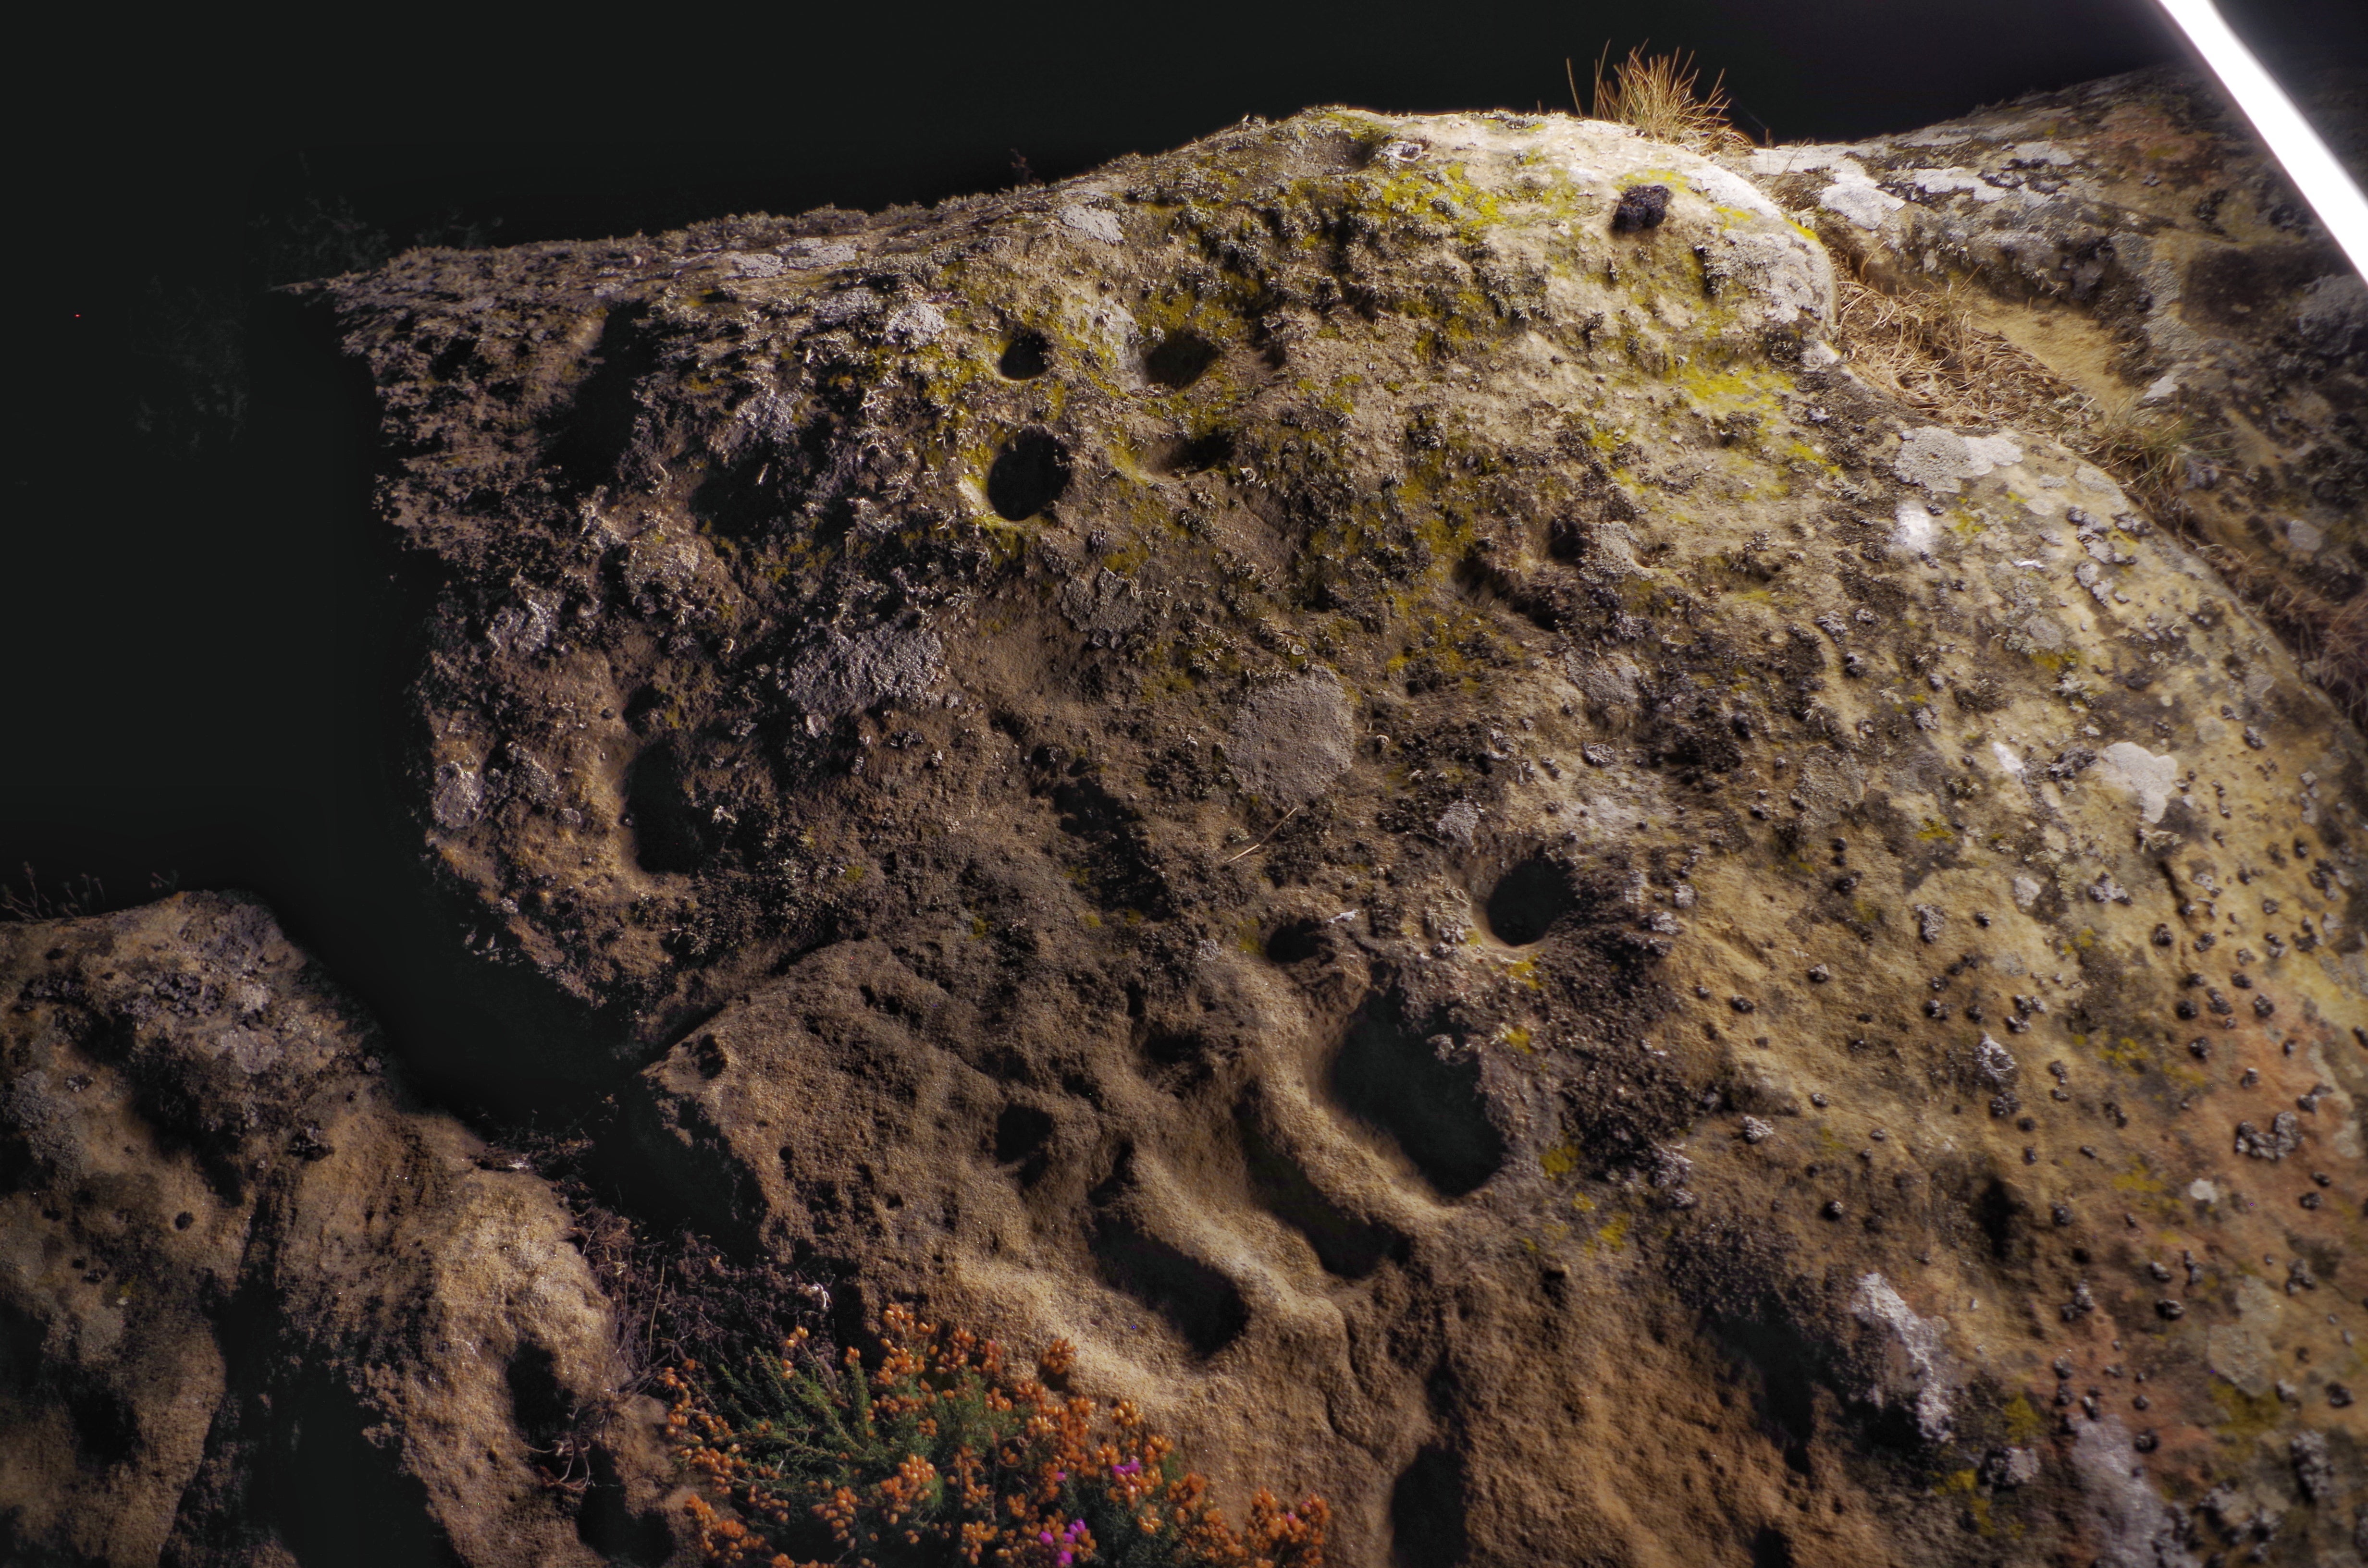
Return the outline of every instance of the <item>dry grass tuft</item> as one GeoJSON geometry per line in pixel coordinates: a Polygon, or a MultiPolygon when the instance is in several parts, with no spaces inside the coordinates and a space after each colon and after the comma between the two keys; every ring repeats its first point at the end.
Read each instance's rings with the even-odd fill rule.
{"type": "Polygon", "coordinates": [[[2021,425],[2060,435],[2078,417],[2074,412],[2088,402],[2035,358],[2000,336],[1972,324],[1964,301],[1967,286],[1954,281],[1937,289],[1886,293],[1846,267],[1837,271],[1836,339],[1857,373],[1937,420],[1952,425],[2021,425]]]}
{"type": "Polygon", "coordinates": [[[1648,137],[1705,153],[1751,145],[1750,140],[1730,123],[1731,104],[1723,85],[1723,73],[1705,88],[1699,85],[1699,70],[1690,54],[1645,54],[1639,46],[1607,76],[1608,44],[1594,69],[1590,102],[1581,105],[1571,61],[1565,61],[1575,109],[1584,117],[1633,126],[1648,137]]]}
{"type": "MultiPolygon", "coordinates": [[[[0,886],[0,923],[26,923],[80,918],[106,912],[113,906],[100,880],[87,873],[60,885],[54,892],[44,890],[30,862],[22,867],[23,887],[0,886]]],[[[152,888],[162,893],[174,891],[162,876],[152,878],[152,888]]]]}

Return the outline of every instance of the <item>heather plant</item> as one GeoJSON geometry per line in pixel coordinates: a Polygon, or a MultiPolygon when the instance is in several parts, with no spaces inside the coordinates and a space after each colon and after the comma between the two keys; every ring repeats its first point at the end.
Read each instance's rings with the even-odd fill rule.
{"type": "Polygon", "coordinates": [[[1130,1401],[1101,1406],[1050,1386],[1065,1377],[1075,1352],[1059,1340],[1038,1358],[1033,1374],[1014,1372],[996,1341],[939,1329],[894,1305],[884,1313],[882,1364],[867,1374],[853,1348],[837,1369],[808,1349],[806,1331],[795,1331],[779,1356],[739,1368],[687,1362],[659,1378],[674,1398],[668,1423],[678,1458],[729,1509],[696,1495],[687,1505],[707,1561],[729,1568],[803,1568],[792,1552],[830,1541],[835,1562],[861,1568],[951,1568],[954,1563],[1032,1568],[1321,1568],[1327,1505],[1312,1495],[1287,1508],[1264,1489],[1253,1498],[1247,1528],[1235,1533],[1165,1437],[1152,1432],[1130,1401]]]}

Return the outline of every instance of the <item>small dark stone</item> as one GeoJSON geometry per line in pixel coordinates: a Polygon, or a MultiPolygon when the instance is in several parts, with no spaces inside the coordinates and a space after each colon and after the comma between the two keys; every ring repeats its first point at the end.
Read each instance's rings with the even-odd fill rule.
{"type": "Polygon", "coordinates": [[[2051,1217],[2054,1223],[2059,1227],[2069,1226],[2073,1221],[2073,1213],[2068,1205],[2057,1204],[2051,1208],[2051,1217]]]}
{"type": "Polygon", "coordinates": [[[2155,1451],[2159,1441],[2155,1431],[2149,1430],[2137,1434],[2133,1440],[2133,1445],[2135,1450],[2142,1453],[2149,1453],[2155,1451]]]}
{"type": "Polygon", "coordinates": [[[1614,233],[1632,233],[1657,228],[1665,220],[1671,193],[1668,187],[1657,183],[1633,187],[1623,192],[1612,213],[1611,227],[1614,233]]]}
{"type": "Polygon", "coordinates": [[[2354,1402],[2354,1395],[2345,1384],[2330,1382],[2327,1387],[2327,1395],[2329,1404],[2339,1408],[2347,1407],[2354,1402]]]}
{"type": "Polygon", "coordinates": [[[2155,1304],[2157,1312],[2165,1320],[2175,1321],[2183,1317],[2185,1309],[2183,1303],[2174,1299],[2164,1298],[2157,1301],[2155,1304]]]}
{"type": "Polygon", "coordinates": [[[1750,999],[1738,995],[1729,997],[1729,1006],[1737,1014],[1748,1014],[1756,1011],[1756,1003],[1750,999]]]}
{"type": "Polygon", "coordinates": [[[1839,1199],[1828,1199],[1822,1207],[1820,1213],[1828,1220],[1840,1220],[1844,1214],[1844,1207],[1839,1199]]]}

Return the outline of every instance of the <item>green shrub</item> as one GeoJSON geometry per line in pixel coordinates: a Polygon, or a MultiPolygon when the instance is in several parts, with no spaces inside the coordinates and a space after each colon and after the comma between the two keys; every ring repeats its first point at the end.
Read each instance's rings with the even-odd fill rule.
{"type": "Polygon", "coordinates": [[[1039,1358],[1036,1375],[1013,1376],[997,1344],[958,1330],[944,1335],[894,1305],[884,1313],[882,1364],[867,1376],[852,1348],[836,1369],[805,1350],[806,1331],[798,1330],[780,1356],[742,1369],[689,1363],[661,1377],[675,1399],[668,1424],[679,1460],[730,1506],[727,1513],[700,1496],[686,1504],[708,1562],[734,1568],[800,1568],[791,1551],[826,1533],[839,1562],[864,1568],[949,1568],[955,1563],[1040,1568],[1321,1568],[1327,1505],[1313,1495],[1288,1509],[1261,1489],[1238,1535],[1205,1496],[1206,1487],[1127,1401],[1101,1411],[1090,1399],[1058,1394],[1045,1381],[1064,1378],[1074,1352],[1058,1341],[1039,1358]]]}

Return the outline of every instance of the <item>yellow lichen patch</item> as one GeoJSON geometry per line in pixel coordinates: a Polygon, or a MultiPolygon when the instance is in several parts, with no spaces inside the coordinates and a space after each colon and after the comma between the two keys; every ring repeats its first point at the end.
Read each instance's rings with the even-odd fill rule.
{"type": "Polygon", "coordinates": [[[1552,1179],[1559,1179],[1576,1170],[1579,1160],[1579,1152],[1574,1143],[1566,1142],[1544,1152],[1540,1158],[1541,1168],[1545,1176],[1552,1179]]]}
{"type": "Polygon", "coordinates": [[[1977,1470],[1965,1468],[1945,1473],[1933,1486],[1936,1494],[1958,1501],[1975,1521],[1976,1533],[1986,1536],[1993,1533],[1990,1499],[1979,1493],[1977,1470]]]}
{"type": "Polygon", "coordinates": [[[2110,1065],[2135,1074],[2144,1074],[2151,1064],[2151,1053],[2135,1040],[2128,1037],[2120,1037],[2099,1046],[2099,1055],[2110,1065]]]}
{"type": "Polygon", "coordinates": [[[2214,1380],[2210,1392],[2222,1415],[2217,1432],[2224,1444],[2246,1445],[2280,1426],[2284,1414],[2283,1404],[2273,1392],[2254,1396],[2226,1381],[2214,1380]]]}

